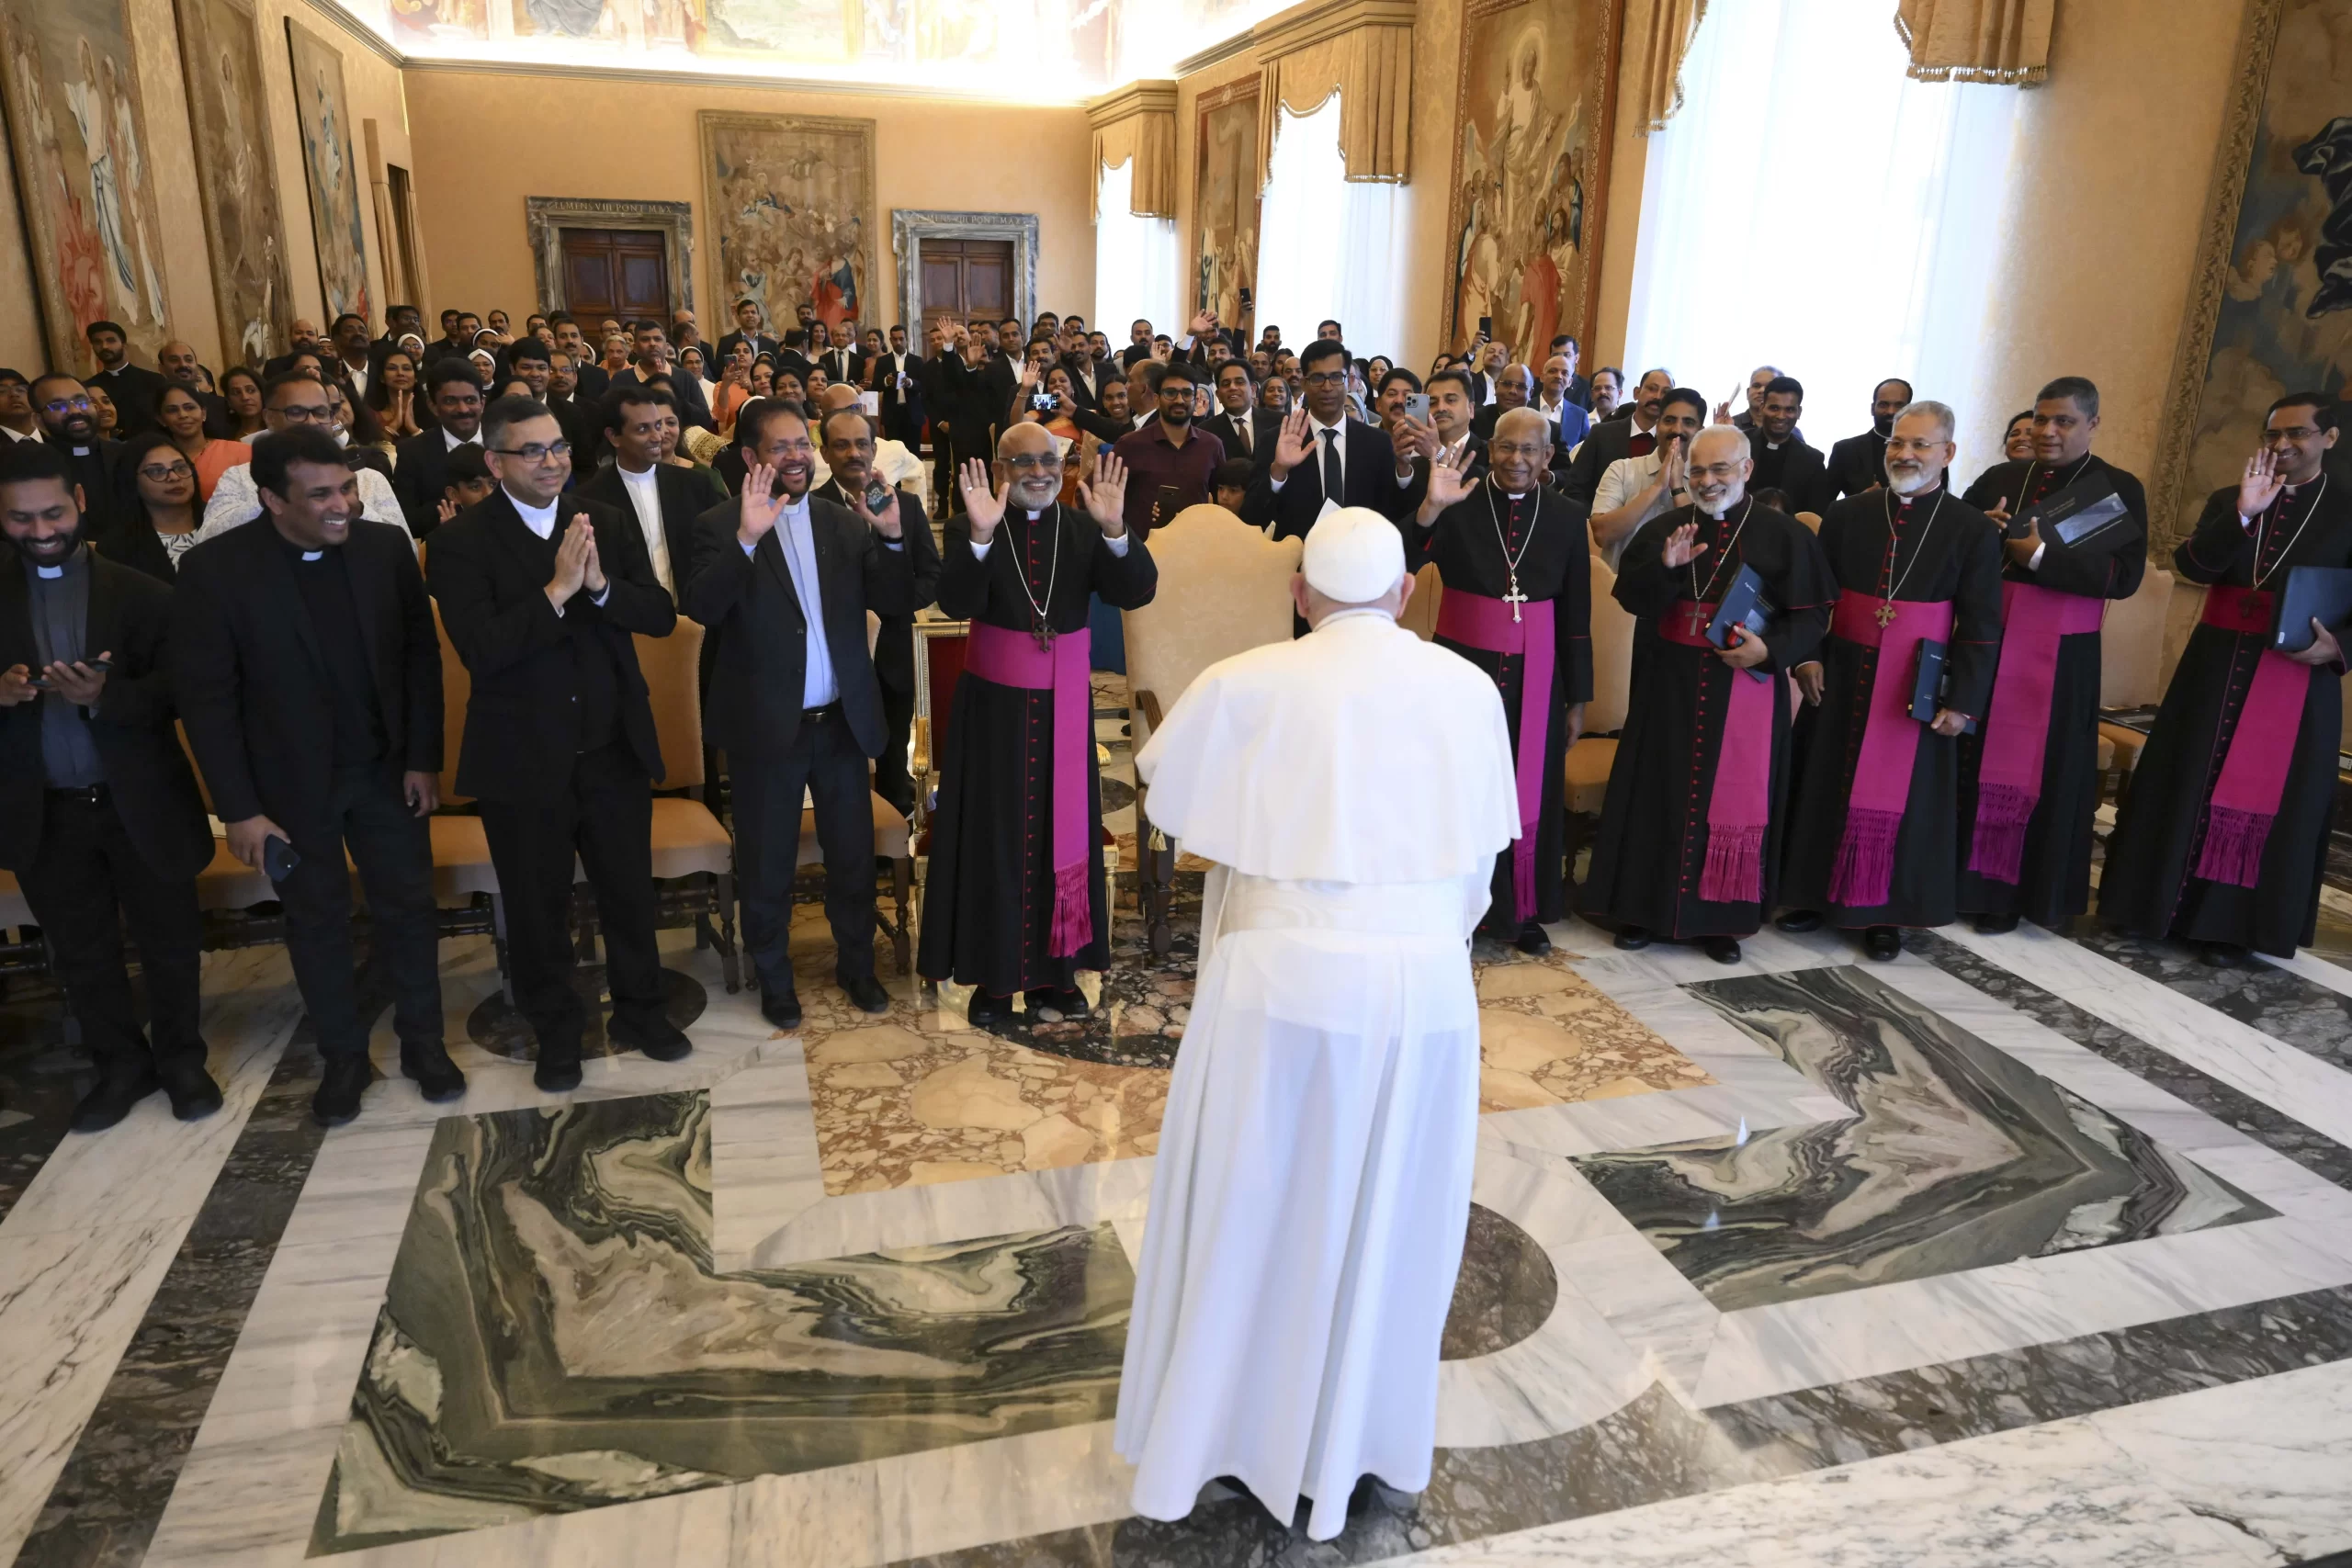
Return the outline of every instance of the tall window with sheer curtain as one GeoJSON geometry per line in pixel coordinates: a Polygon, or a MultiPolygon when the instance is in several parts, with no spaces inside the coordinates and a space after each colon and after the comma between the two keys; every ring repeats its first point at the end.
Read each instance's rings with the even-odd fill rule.
{"type": "Polygon", "coordinates": [[[1284,343],[1296,346],[1313,339],[1317,321],[1328,317],[1341,321],[1350,349],[1358,358],[1382,353],[1395,357],[1403,347],[1405,225],[1409,187],[1391,183],[1346,180],[1340,145],[1340,98],[1336,93],[1306,116],[1281,108],[1261,209],[1253,323],[1279,325],[1284,343]]]}
{"type": "Polygon", "coordinates": [[[1962,469],[1998,458],[1992,442],[2009,409],[1995,405],[1985,346],[1998,330],[1996,264],[2012,171],[2021,155],[2015,86],[1913,81],[1883,0],[1750,0],[1709,8],[1683,66],[1684,107],[1650,141],[1626,347],[1628,375],[1661,364],[1715,400],[1730,395],[1758,364],[1775,364],[1804,383],[1807,438],[1819,446],[1867,427],[1872,387],[1891,375],[1911,381],[1917,396],[1950,402],[1962,416],[1962,469]]]}
{"type": "Polygon", "coordinates": [[[1174,219],[1141,217],[1129,210],[1135,164],[1133,158],[1100,172],[1094,321],[1116,344],[1126,342],[1126,323],[1142,317],[1172,337],[1182,333],[1185,322],[1180,317],[1180,250],[1174,219]]]}

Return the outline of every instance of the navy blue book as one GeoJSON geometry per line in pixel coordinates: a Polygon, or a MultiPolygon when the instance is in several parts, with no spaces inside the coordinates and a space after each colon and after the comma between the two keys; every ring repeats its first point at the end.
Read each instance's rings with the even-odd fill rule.
{"type": "Polygon", "coordinates": [[[2315,637],[2311,626],[2314,619],[2333,632],[2341,632],[2352,619],[2352,569],[2296,566],[2289,569],[2286,583],[2278,599],[2278,616],[2272,637],[2272,647],[2281,652],[2299,652],[2310,649],[2315,637]]]}
{"type": "MultiPolygon", "coordinates": [[[[1722,598],[1717,610],[1705,633],[1707,642],[1719,649],[1730,647],[1729,628],[1736,624],[1752,635],[1759,636],[1779,609],[1771,601],[1761,579],[1749,566],[1743,565],[1722,598]]],[[[1752,678],[1761,681],[1770,678],[1762,668],[1750,668],[1747,672],[1752,678]]]]}
{"type": "Polygon", "coordinates": [[[2071,548],[2096,541],[2128,519],[2128,508],[2103,469],[2087,471],[2081,479],[2021,511],[2008,525],[2007,537],[2022,539],[2036,528],[2043,540],[2053,539],[2071,548]]]}
{"type": "MultiPolygon", "coordinates": [[[[1934,639],[1922,639],[1918,646],[1918,666],[1909,716],[1923,724],[1931,723],[1949,691],[1948,650],[1946,642],[1934,639]]],[[[1978,722],[1972,718],[1965,723],[1962,733],[1972,734],[1977,731],[1978,722]]]]}

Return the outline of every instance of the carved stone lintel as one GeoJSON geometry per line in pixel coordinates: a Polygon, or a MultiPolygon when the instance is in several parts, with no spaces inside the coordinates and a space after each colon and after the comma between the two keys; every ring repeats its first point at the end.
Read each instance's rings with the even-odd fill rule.
{"type": "Polygon", "coordinates": [[[913,341],[921,343],[922,310],[919,246],[923,239],[980,239],[1011,241],[1014,252],[1014,297],[1009,313],[1025,322],[1034,320],[1037,308],[1036,269],[1039,248],[1039,220],[1036,214],[935,209],[893,209],[891,214],[891,242],[900,304],[899,320],[906,324],[913,341]]]}
{"type": "Polygon", "coordinates": [[[681,201],[574,198],[526,196],[526,235],[534,260],[536,298],[541,309],[567,309],[563,277],[561,231],[567,227],[640,230],[662,232],[675,309],[694,310],[695,255],[692,203],[681,201]]]}

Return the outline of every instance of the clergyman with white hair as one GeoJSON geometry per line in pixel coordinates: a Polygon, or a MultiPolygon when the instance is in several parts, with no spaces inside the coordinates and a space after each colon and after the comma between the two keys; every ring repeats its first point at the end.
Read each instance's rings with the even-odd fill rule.
{"type": "Polygon", "coordinates": [[[1775,899],[1781,827],[1791,778],[1788,682],[1775,676],[1811,658],[1826,627],[1836,587],[1818,539],[1793,517],[1755,503],[1747,488],[1753,467],[1747,438],[1730,425],[1711,425],[1690,443],[1688,479],[1692,500],[1645,523],[1625,546],[1612,592],[1638,618],[1628,716],[1609,779],[1601,826],[1581,900],[1583,913],[1615,927],[1617,947],[1634,951],[1659,939],[1696,942],[1720,963],[1735,963],[1775,899]],[[1720,646],[1707,636],[1723,598],[1740,582],[1743,567],[1753,570],[1768,601],[1759,633],[1731,630],[1720,646]]]}
{"type": "Polygon", "coordinates": [[[1115,1449],[1137,1467],[1133,1506],[1148,1518],[1182,1517],[1210,1481],[1236,1480],[1286,1525],[1307,1497],[1311,1538],[1337,1536],[1362,1477],[1412,1494],[1428,1485],[1433,1456],[1440,1344],[1466,1233],[1480,1086],[1479,1025],[1466,938],[1489,906],[1495,859],[1521,829],[1506,716],[1492,679],[1473,664],[1395,624],[1413,590],[1398,527],[1369,508],[1330,512],[1309,532],[1293,596],[1312,631],[1214,664],[1185,691],[1136,761],[1157,824],[1207,861],[1198,990],[1170,1083],[1136,1287],[1115,1429],[1115,1449]]]}

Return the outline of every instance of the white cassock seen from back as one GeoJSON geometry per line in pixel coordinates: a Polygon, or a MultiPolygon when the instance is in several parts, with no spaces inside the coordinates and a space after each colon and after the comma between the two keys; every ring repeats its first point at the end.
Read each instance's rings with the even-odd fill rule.
{"type": "MultiPolygon", "coordinates": [[[[1186,691],[1137,760],[1153,822],[1214,865],[1205,881],[1199,985],[1171,1081],[1144,1238],[1117,1414],[1115,1449],[1137,1467],[1134,1507],[1155,1519],[1186,1516],[1204,1482],[1233,1475],[1286,1521],[1295,1497],[1311,1496],[1310,1536],[1335,1537],[1361,1475],[1418,1493],[1430,1477],[1441,1337],[1461,1259],[1470,1201],[1479,1087],[1478,1018],[1466,941],[1489,903],[1493,857],[1517,836],[1519,813],[1506,719],[1493,682],[1469,663],[1369,610],[1341,612],[1296,642],[1262,647],[1212,666],[1186,691]]],[[[1328,594],[1316,560],[1354,543],[1385,561],[1394,525],[1354,508],[1326,516],[1308,537],[1306,577],[1328,594]]]]}

